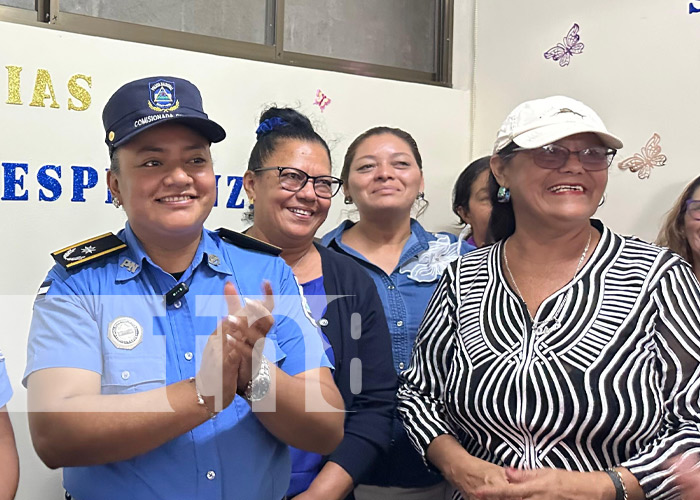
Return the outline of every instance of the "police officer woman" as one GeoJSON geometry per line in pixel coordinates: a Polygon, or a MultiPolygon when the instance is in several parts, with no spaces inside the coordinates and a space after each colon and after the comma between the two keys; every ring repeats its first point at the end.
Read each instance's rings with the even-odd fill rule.
{"type": "Polygon", "coordinates": [[[321,453],[331,452],[343,437],[342,405],[315,329],[305,314],[291,270],[265,247],[235,233],[202,229],[216,199],[216,183],[209,146],[224,139],[225,131],[204,113],[198,89],[188,81],[171,77],[153,77],[130,82],[115,92],[104,109],[103,120],[112,161],[108,182],[115,206],[123,206],[129,220],[122,231],[82,242],[54,253],[57,264],[51,269],[34,306],[25,379],[28,389],[30,431],[39,456],[50,467],[64,467],[64,486],[75,499],[281,499],[289,481],[288,444],[321,453]]]}

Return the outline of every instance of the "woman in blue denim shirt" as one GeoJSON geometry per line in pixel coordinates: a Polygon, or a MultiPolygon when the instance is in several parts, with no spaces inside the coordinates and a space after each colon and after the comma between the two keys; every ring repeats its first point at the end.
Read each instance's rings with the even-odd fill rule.
{"type": "MultiPolygon", "coordinates": [[[[413,343],[425,309],[439,278],[447,264],[473,247],[458,241],[454,235],[444,233],[430,234],[410,215],[415,204],[422,204],[419,213],[425,208],[422,162],[415,140],[404,130],[386,127],[376,127],[365,132],[355,139],[348,149],[341,174],[346,204],[355,203],[361,217],[356,224],[348,220],[323,237],[322,244],[354,258],[372,277],[382,300],[391,335],[395,370],[399,373],[408,367],[413,343]]],[[[416,500],[444,498],[449,488],[441,476],[430,471],[411,445],[399,420],[395,416],[392,443],[388,456],[381,460],[370,478],[355,490],[357,500],[405,498],[416,500]]]]}

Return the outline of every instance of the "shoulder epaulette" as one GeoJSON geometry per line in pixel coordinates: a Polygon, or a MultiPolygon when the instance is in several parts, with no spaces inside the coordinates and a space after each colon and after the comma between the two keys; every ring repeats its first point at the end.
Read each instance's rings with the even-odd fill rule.
{"type": "Polygon", "coordinates": [[[78,243],[54,252],[51,254],[57,264],[67,269],[74,269],[87,263],[127,248],[126,244],[114,234],[110,232],[78,243]]]}
{"type": "Polygon", "coordinates": [[[258,251],[278,256],[281,254],[282,250],[281,248],[270,244],[242,233],[223,228],[219,228],[217,231],[218,235],[224,240],[241,248],[258,251]]]}

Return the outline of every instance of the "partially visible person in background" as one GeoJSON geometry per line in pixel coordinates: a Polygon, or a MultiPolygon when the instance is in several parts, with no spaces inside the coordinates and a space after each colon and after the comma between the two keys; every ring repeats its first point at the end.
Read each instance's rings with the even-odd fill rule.
{"type": "Polygon", "coordinates": [[[328,356],[335,368],[333,377],[343,399],[346,411],[344,438],[338,447],[327,456],[291,448],[292,472],[287,497],[298,499],[338,500],[351,497],[354,485],[364,481],[390,443],[397,385],[397,377],[392,365],[391,340],[381,302],[371,279],[353,259],[314,243],[314,234],[327,217],[333,195],[338,193],[343,182],[332,175],[330,152],[326,142],[314,129],[308,118],[293,109],[272,107],[263,112],[257,132],[257,140],[250,156],[244,184],[251,206],[253,224],[245,234],[281,248],[282,257],[291,268],[302,287],[328,356]]]}
{"type": "Polygon", "coordinates": [[[667,247],[684,258],[693,267],[694,275],[700,279],[700,175],[687,186],[668,214],[656,241],[659,245],[667,247]]]}
{"type": "MultiPolygon", "coordinates": [[[[381,298],[392,339],[394,370],[399,374],[408,367],[415,337],[425,309],[444,269],[462,253],[474,248],[465,243],[460,244],[453,234],[428,232],[411,214],[415,208],[419,215],[425,206],[422,158],[414,138],[402,129],[377,127],[364,132],[352,142],[346,153],[341,174],[346,204],[355,204],[359,213],[359,222],[346,221],[323,237],[322,243],[331,249],[354,258],[372,278],[381,298]]],[[[449,486],[440,475],[430,471],[411,445],[396,413],[394,418],[391,448],[375,468],[370,478],[355,490],[357,500],[386,500],[395,499],[429,500],[445,497],[449,486]]]]}
{"type": "Polygon", "coordinates": [[[17,490],[19,477],[19,464],[14,435],[12,426],[6,406],[12,396],[13,392],[7,375],[4,355],[0,351],[0,500],[10,500],[14,498],[17,490]]]}
{"type": "Polygon", "coordinates": [[[460,174],[453,188],[452,209],[466,227],[462,230],[467,243],[478,248],[484,246],[486,242],[487,230],[492,208],[489,192],[490,155],[479,158],[468,165],[460,174]]]}

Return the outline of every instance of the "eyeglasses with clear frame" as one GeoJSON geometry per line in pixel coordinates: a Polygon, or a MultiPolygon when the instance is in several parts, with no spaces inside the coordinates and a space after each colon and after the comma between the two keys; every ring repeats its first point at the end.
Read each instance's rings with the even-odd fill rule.
{"type": "Polygon", "coordinates": [[[534,163],[541,168],[550,169],[558,169],[564,166],[568,161],[571,154],[575,154],[585,170],[590,171],[600,171],[609,168],[617,151],[614,149],[599,146],[587,148],[579,151],[572,151],[565,147],[557,144],[551,144],[532,149],[524,148],[515,148],[510,151],[515,152],[529,152],[532,156],[534,163]]]}
{"type": "Polygon", "coordinates": [[[700,220],[700,200],[688,199],[685,204],[686,206],[686,213],[691,217],[696,220],[700,220]]]}
{"type": "Polygon", "coordinates": [[[284,189],[291,192],[297,192],[303,189],[309,180],[312,181],[315,194],[320,198],[329,199],[336,195],[339,191],[343,183],[341,179],[329,175],[311,176],[299,169],[292,167],[286,167],[277,166],[273,167],[267,167],[256,169],[254,173],[277,170],[279,178],[280,186],[284,189]]]}

